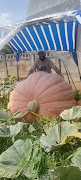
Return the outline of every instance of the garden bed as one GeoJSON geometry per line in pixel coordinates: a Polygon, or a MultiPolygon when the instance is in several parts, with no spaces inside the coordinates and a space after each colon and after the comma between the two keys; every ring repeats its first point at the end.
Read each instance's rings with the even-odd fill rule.
{"type": "Polygon", "coordinates": [[[18,180],[31,180],[35,179],[40,180],[77,180],[81,180],[81,106],[75,106],[68,110],[63,111],[58,117],[50,119],[49,117],[44,117],[44,119],[40,118],[39,123],[30,123],[32,124],[21,122],[16,122],[16,116],[12,115],[7,108],[9,100],[9,94],[14,88],[17,83],[16,78],[7,77],[9,78],[3,80],[1,84],[0,110],[0,166],[0,179],[3,180],[9,179],[18,180]]]}

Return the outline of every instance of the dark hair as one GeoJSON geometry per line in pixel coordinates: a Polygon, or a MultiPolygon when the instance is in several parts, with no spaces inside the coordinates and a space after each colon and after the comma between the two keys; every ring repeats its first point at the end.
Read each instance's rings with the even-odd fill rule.
{"type": "Polygon", "coordinates": [[[41,50],[40,50],[37,55],[40,55],[38,54],[43,53],[45,55],[46,55],[45,51],[41,50]]]}

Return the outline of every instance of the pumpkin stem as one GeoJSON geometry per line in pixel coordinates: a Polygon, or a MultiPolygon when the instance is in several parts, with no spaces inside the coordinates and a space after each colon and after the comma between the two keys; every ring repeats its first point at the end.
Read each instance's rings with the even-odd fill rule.
{"type": "Polygon", "coordinates": [[[39,105],[37,101],[36,100],[32,100],[32,101],[28,103],[27,107],[27,111],[32,112],[30,111],[35,112],[36,112],[39,107],[39,105]]]}
{"type": "Polygon", "coordinates": [[[31,113],[35,115],[36,116],[37,116],[42,119],[47,120],[45,118],[41,116],[36,113],[31,111],[31,113]]]}

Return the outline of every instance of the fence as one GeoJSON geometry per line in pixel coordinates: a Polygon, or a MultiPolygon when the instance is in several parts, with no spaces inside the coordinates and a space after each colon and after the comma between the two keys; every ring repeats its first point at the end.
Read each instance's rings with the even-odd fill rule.
{"type": "MultiPolygon", "coordinates": [[[[15,55],[13,54],[7,54],[5,55],[0,55],[0,79],[1,79],[7,76],[8,75],[17,77],[17,63],[15,57],[15,55]]],[[[23,77],[23,78],[27,76],[27,74],[29,71],[29,70],[34,62],[37,58],[36,54],[34,60],[34,55],[32,54],[23,53],[20,58],[19,63],[18,61],[19,77],[23,77]]],[[[65,62],[68,68],[70,73],[71,77],[68,77],[70,78],[70,81],[73,85],[72,81],[77,85],[75,86],[79,88],[77,89],[81,89],[81,85],[80,81],[77,67],[72,58],[69,58],[71,59],[67,59],[69,60],[65,62]],[[71,78],[72,76],[72,80],[71,80],[71,78]]],[[[48,52],[47,54],[46,52],[46,56],[50,58],[60,70],[61,67],[61,71],[63,75],[65,80],[68,81],[68,78],[65,68],[62,62],[60,63],[59,64],[59,60],[58,58],[54,58],[53,54],[48,52]]],[[[52,72],[53,73],[55,73],[53,69],[52,72]]]]}

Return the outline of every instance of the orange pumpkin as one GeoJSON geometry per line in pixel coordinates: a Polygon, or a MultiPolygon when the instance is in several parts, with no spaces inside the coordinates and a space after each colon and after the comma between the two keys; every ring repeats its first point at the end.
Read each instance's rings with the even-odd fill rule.
{"type": "Polygon", "coordinates": [[[79,101],[76,101],[76,105],[79,106],[81,106],[81,100],[77,100],[79,101]]]}
{"type": "MultiPolygon", "coordinates": [[[[72,89],[71,85],[64,81],[64,79],[60,76],[56,74],[52,74],[45,72],[40,71],[35,73],[33,73],[25,80],[24,80],[21,82],[19,82],[15,89],[12,92],[10,96],[10,101],[8,105],[8,107],[11,111],[12,114],[18,111],[19,109],[22,113],[26,112],[28,103],[32,101],[32,100],[36,100],[38,102],[39,106],[37,113],[43,116],[47,116],[51,117],[55,115],[59,115],[64,109],[70,108],[75,105],[76,105],[76,101],[74,99],[74,93],[72,89]]],[[[31,113],[30,113],[26,121],[36,121],[36,116],[34,116],[32,117],[31,113]]]]}

